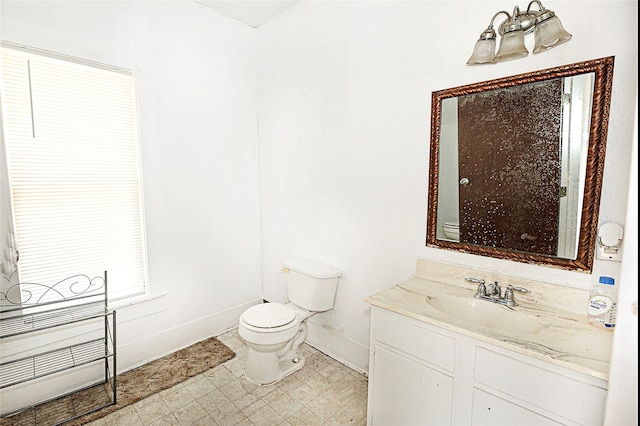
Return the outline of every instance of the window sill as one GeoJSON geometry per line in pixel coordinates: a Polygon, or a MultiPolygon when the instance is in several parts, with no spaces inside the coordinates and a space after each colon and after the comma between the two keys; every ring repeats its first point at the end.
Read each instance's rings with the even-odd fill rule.
{"type": "Polygon", "coordinates": [[[108,305],[109,309],[117,309],[138,304],[155,300],[168,295],[168,292],[157,294],[148,294],[130,297],[116,300],[108,305]]]}
{"type": "Polygon", "coordinates": [[[108,308],[111,310],[119,310],[118,314],[119,322],[126,322],[162,312],[166,310],[166,304],[168,292],[157,294],[153,294],[141,295],[133,297],[120,299],[109,303],[108,308]]]}

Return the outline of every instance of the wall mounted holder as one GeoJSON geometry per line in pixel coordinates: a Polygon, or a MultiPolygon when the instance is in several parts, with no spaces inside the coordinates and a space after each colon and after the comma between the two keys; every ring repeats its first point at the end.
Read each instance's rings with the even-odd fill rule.
{"type": "Polygon", "coordinates": [[[598,259],[612,261],[620,262],[621,258],[623,234],[623,229],[620,225],[613,223],[606,223],[601,226],[599,232],[597,241],[596,254],[598,259]]]}

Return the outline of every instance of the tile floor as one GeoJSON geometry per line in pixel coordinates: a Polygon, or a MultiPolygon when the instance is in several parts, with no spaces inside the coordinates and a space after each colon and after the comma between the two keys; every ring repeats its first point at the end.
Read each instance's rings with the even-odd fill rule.
{"type": "Polygon", "coordinates": [[[366,425],[367,378],[306,344],[302,344],[301,351],[305,359],[304,367],[276,384],[269,386],[255,386],[244,378],[244,363],[247,348],[235,329],[217,337],[237,354],[235,358],[171,388],[122,409],[94,422],[89,426],[162,425],[192,425],[196,426],[217,425],[223,426],[242,425],[270,426],[361,425],[366,425]]]}

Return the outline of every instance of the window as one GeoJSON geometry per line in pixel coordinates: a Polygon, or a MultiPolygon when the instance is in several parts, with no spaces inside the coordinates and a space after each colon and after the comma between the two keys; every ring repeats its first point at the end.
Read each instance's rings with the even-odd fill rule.
{"type": "Polygon", "coordinates": [[[18,272],[21,282],[48,284],[79,273],[93,277],[108,272],[108,291],[111,301],[146,293],[146,263],[142,185],[138,127],[136,82],[132,72],[11,44],[2,43],[2,92],[3,122],[15,238],[19,252],[18,272]]]}

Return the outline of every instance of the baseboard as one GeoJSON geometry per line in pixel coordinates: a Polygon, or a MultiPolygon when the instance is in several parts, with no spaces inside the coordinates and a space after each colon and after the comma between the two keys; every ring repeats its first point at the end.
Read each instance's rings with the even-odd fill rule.
{"type": "Polygon", "coordinates": [[[306,343],[333,358],[339,362],[364,375],[368,375],[369,353],[369,347],[353,340],[333,330],[329,330],[320,324],[314,322],[312,317],[308,322],[308,331],[306,343]]]}
{"type": "MultiPolygon", "coordinates": [[[[237,327],[240,315],[251,306],[261,303],[262,299],[256,299],[225,311],[216,313],[192,322],[181,325],[118,347],[118,373],[127,371],[210,337],[219,335],[237,327]]],[[[356,371],[368,375],[369,347],[347,337],[335,330],[324,327],[311,318],[308,323],[308,333],[306,342],[310,345],[356,371]]]]}
{"type": "Polygon", "coordinates": [[[135,341],[118,347],[118,374],[127,371],[179,350],[210,337],[217,336],[238,326],[239,316],[247,309],[256,304],[261,303],[260,298],[196,320],[135,341]]]}

